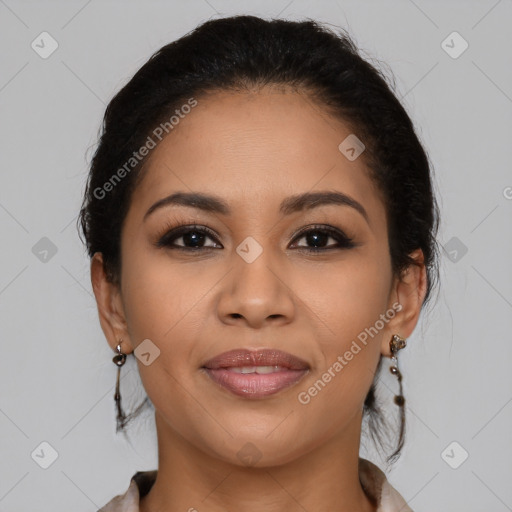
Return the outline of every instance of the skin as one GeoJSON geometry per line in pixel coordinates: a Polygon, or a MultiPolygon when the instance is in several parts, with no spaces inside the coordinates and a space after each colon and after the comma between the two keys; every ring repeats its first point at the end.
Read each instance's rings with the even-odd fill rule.
{"type": "MultiPolygon", "coordinates": [[[[337,147],[351,133],[350,126],[330,116],[303,93],[267,88],[254,92],[217,92],[198,99],[198,104],[152,152],[145,177],[134,193],[121,236],[122,270],[120,288],[106,281],[100,252],[91,260],[91,277],[102,328],[113,351],[121,338],[123,352],[130,353],[145,339],[151,339],[161,353],[148,367],[136,359],[143,384],[155,408],[159,458],[158,477],[152,489],[140,502],[141,511],[245,510],[278,512],[375,511],[357,477],[363,403],[372,382],[380,356],[390,357],[389,340],[394,333],[408,338],[416,327],[426,290],[426,276],[421,249],[411,254],[419,262],[400,277],[392,275],[384,204],[368,175],[363,157],[350,162],[337,147]],[[279,348],[308,361],[311,371],[297,384],[265,399],[249,400],[233,395],[209,379],[200,368],[206,360],[225,351],[240,347],[279,348]],[[306,406],[298,402],[297,394],[310,388],[363,331],[374,324],[397,301],[403,307],[306,406]],[[290,195],[320,190],[341,191],[362,203],[368,215],[368,223],[358,211],[347,205],[326,205],[284,216],[277,211],[281,201],[290,195]],[[214,246],[192,254],[154,245],[168,225],[177,221],[209,227],[218,239],[204,238],[203,246],[214,246]],[[153,203],[176,191],[209,193],[222,197],[234,212],[230,215],[204,212],[187,206],[173,205],[157,210],[143,222],[143,216],[153,203]],[[307,253],[316,244],[297,232],[310,224],[330,225],[341,230],[358,244],[352,248],[337,247],[338,242],[330,237],[317,245],[323,252],[307,253]],[[263,247],[262,255],[248,264],[235,250],[250,235],[263,247]],[[236,455],[249,442],[256,446],[260,459],[250,466],[236,455]]],[[[192,244],[178,237],[176,245],[192,244]]]]}

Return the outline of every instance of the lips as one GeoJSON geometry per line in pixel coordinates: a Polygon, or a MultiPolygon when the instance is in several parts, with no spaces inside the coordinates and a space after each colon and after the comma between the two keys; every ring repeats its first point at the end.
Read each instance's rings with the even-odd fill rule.
{"type": "Polygon", "coordinates": [[[235,349],[221,354],[207,361],[203,366],[210,369],[214,369],[236,367],[259,366],[279,366],[291,370],[304,370],[309,368],[309,365],[303,360],[289,353],[274,349],[255,350],[241,349],[235,349]]]}
{"type": "Polygon", "coordinates": [[[207,361],[202,367],[212,380],[235,395],[251,399],[262,398],[274,394],[295,384],[309,372],[309,366],[307,362],[289,353],[274,349],[256,350],[238,349],[223,353],[207,361]]]}

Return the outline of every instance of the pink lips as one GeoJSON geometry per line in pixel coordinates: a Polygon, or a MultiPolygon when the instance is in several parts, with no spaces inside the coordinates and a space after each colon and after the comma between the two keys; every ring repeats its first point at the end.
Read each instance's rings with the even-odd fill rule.
{"type": "Polygon", "coordinates": [[[210,378],[217,383],[236,395],[252,399],[262,398],[276,393],[297,383],[309,370],[309,365],[301,359],[283,351],[271,349],[257,350],[240,349],[225,352],[206,362],[203,367],[210,378]],[[240,373],[247,370],[252,373],[240,373]],[[255,373],[259,371],[264,373],[255,373]]]}

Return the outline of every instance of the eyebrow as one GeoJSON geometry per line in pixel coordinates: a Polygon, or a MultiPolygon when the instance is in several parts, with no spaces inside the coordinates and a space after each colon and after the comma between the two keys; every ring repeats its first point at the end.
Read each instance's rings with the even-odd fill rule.
{"type": "MultiPolygon", "coordinates": [[[[325,205],[339,205],[351,207],[360,213],[365,219],[369,223],[368,215],[364,207],[358,201],[346,194],[340,192],[326,191],[309,192],[296,195],[285,198],[282,202],[279,209],[280,213],[284,215],[290,215],[297,212],[325,205]]],[[[159,200],[150,207],[145,214],[143,220],[144,221],[154,212],[158,209],[171,205],[180,205],[199,209],[206,212],[217,213],[224,215],[231,215],[231,210],[227,203],[219,197],[200,193],[177,192],[159,200]]]]}

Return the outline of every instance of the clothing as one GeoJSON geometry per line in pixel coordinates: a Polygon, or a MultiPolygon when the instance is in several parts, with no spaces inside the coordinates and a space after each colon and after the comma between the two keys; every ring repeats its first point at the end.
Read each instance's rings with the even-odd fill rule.
{"type": "MultiPolygon", "coordinates": [[[[388,481],[383,471],[377,466],[371,462],[360,457],[359,460],[359,476],[362,486],[366,493],[376,501],[377,507],[377,512],[413,512],[399,493],[388,481]]],[[[156,480],[157,470],[138,472],[132,476],[129,487],[124,494],[116,496],[100,509],[96,512],[139,512],[139,499],[147,494],[156,480]]]]}

